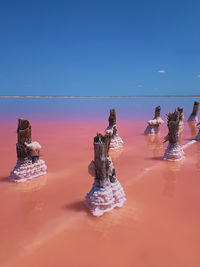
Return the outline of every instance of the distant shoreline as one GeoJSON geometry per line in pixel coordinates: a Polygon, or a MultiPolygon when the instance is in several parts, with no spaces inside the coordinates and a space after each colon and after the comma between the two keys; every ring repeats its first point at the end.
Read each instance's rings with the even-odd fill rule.
{"type": "Polygon", "coordinates": [[[84,98],[192,98],[196,97],[199,98],[200,96],[200,95],[163,95],[157,96],[159,95],[140,96],[33,96],[29,95],[31,96],[0,96],[0,98],[79,98],[77,99],[84,98]]]}

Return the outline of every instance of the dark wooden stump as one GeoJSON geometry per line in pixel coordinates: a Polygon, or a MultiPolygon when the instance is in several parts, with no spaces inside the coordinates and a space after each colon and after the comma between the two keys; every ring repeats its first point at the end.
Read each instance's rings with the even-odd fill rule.
{"type": "Polygon", "coordinates": [[[26,143],[30,143],[32,142],[31,131],[31,125],[29,120],[21,119],[22,118],[18,119],[18,129],[17,127],[18,143],[16,144],[17,156],[18,160],[23,161],[28,160],[32,160],[32,150],[26,146],[26,143]]]}
{"type": "Polygon", "coordinates": [[[167,114],[168,123],[167,121],[168,130],[168,134],[165,138],[165,142],[168,141],[169,141],[170,144],[174,144],[178,143],[179,132],[179,128],[180,114],[178,110],[175,110],[174,113],[170,112],[171,113],[167,114]]]}
{"type": "Polygon", "coordinates": [[[96,180],[101,180],[110,179],[111,182],[114,182],[116,179],[115,173],[115,169],[113,169],[111,176],[109,170],[109,169],[112,162],[109,156],[109,148],[110,144],[111,136],[107,134],[103,136],[102,134],[97,133],[97,134],[94,138],[94,156],[95,172],[95,176],[96,180]]]}
{"type": "Polygon", "coordinates": [[[198,115],[199,109],[199,102],[195,101],[193,106],[193,110],[191,115],[196,116],[198,115]]]}
{"type": "Polygon", "coordinates": [[[158,106],[155,108],[155,112],[154,119],[156,119],[160,117],[161,108],[162,107],[158,106]]]}

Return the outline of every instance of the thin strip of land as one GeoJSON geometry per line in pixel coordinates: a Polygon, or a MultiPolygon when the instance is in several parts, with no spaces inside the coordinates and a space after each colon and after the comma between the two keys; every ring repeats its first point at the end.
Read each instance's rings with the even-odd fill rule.
{"type": "Polygon", "coordinates": [[[33,95],[24,96],[26,95],[21,96],[13,95],[9,96],[4,95],[0,95],[0,98],[192,98],[197,97],[195,98],[200,98],[200,95],[157,95],[135,96],[55,96],[57,95],[53,96],[47,95],[43,96],[35,95],[31,96],[33,95]]]}

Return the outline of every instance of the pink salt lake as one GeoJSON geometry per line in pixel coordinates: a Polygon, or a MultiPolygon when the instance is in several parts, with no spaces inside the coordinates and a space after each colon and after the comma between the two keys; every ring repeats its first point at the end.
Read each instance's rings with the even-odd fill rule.
{"type": "Polygon", "coordinates": [[[200,267],[200,255],[199,251],[200,241],[200,142],[195,143],[185,149],[185,160],[178,162],[168,162],[161,160],[167,145],[162,143],[167,131],[165,114],[178,106],[184,107],[185,120],[183,132],[179,139],[182,145],[186,144],[197,132],[197,128],[189,128],[186,121],[192,110],[193,101],[198,99],[189,98],[165,99],[158,99],[76,100],[66,100],[0,99],[0,149],[1,153],[0,190],[0,266],[4,267],[61,266],[77,267],[82,266],[103,267],[200,267]],[[87,167],[93,158],[93,138],[97,131],[103,132],[106,127],[110,108],[116,108],[118,131],[124,142],[123,150],[110,153],[116,169],[116,174],[125,191],[127,200],[122,208],[116,208],[111,212],[97,218],[92,216],[83,202],[86,194],[92,187],[93,179],[88,173],[87,167]],[[41,154],[47,165],[47,175],[19,184],[9,182],[8,177],[16,162],[16,154],[15,149],[17,120],[18,116],[30,119],[32,126],[32,137],[42,145],[41,154]],[[161,134],[154,138],[143,135],[148,120],[153,118],[155,106],[161,104],[161,116],[165,123],[161,128],[161,134]]]}

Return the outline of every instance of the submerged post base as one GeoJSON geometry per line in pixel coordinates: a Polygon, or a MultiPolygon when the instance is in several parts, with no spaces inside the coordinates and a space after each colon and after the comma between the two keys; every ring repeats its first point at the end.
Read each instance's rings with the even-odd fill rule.
{"type": "Polygon", "coordinates": [[[169,144],[165,152],[164,157],[163,159],[169,161],[179,161],[183,159],[184,157],[184,152],[182,148],[179,144],[169,144]]]}
{"type": "Polygon", "coordinates": [[[109,178],[105,180],[99,181],[96,178],[92,188],[88,194],[87,193],[85,202],[94,216],[100,216],[107,212],[111,211],[113,208],[117,207],[121,207],[125,201],[126,200],[124,191],[121,185],[117,179],[112,183],[109,178]]]}
{"type": "Polygon", "coordinates": [[[196,115],[191,114],[189,118],[188,117],[188,122],[198,122],[198,116],[196,115]]]}
{"type": "Polygon", "coordinates": [[[9,177],[12,181],[17,182],[24,182],[28,180],[30,180],[39,176],[47,174],[46,173],[47,167],[44,160],[39,159],[34,163],[30,160],[23,162],[18,161],[12,172],[11,172],[9,177]]]}
{"type": "Polygon", "coordinates": [[[148,125],[144,132],[145,135],[150,135],[159,134],[160,133],[159,126],[160,125],[148,125]]]}

